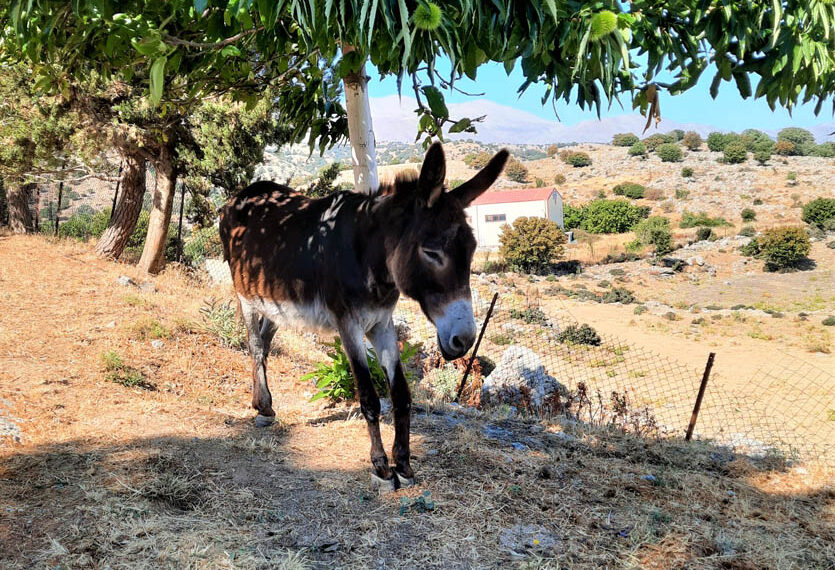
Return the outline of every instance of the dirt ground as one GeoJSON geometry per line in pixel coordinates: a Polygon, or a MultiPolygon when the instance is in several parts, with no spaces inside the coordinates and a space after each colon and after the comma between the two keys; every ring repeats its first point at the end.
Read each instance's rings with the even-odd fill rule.
{"type": "MultiPolygon", "coordinates": [[[[133,267],[95,259],[91,246],[31,237],[0,237],[0,566],[7,568],[388,568],[835,568],[835,495],[830,471],[815,465],[792,465],[779,458],[752,459],[706,444],[661,441],[579,424],[416,405],[412,434],[417,487],[380,497],[370,489],[367,430],[355,406],[308,403],[313,387],[296,381],[323,355],[306,336],[283,334],[268,371],[281,422],[269,429],[254,429],[249,404],[249,362],[245,353],[226,348],[196,325],[205,297],[228,298],[228,291],[213,289],[174,267],[152,280],[153,289],[118,284],[120,274],[145,282],[133,267]],[[112,351],[156,389],[122,386],[108,380],[102,357],[112,351]]],[[[386,418],[382,436],[390,442],[394,431],[386,418]]]]}

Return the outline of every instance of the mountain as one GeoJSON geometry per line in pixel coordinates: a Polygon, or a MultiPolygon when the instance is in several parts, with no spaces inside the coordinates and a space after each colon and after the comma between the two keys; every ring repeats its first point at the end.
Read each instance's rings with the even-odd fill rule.
{"type": "MultiPolygon", "coordinates": [[[[476,125],[477,134],[467,133],[448,135],[451,140],[472,139],[482,143],[531,144],[542,144],[580,142],[609,143],[615,133],[631,132],[641,137],[657,132],[667,132],[676,129],[697,131],[703,138],[713,131],[727,130],[711,125],[692,123],[682,123],[664,118],[657,129],[654,124],[642,135],[646,119],[637,113],[627,113],[596,120],[583,121],[574,125],[566,125],[554,119],[546,119],[525,111],[496,103],[487,99],[474,99],[465,103],[452,103],[447,105],[452,118],[487,116],[484,121],[476,125]]],[[[417,106],[415,98],[392,96],[371,98],[372,121],[378,141],[413,142],[417,131],[416,117],[414,110],[417,106]]],[[[835,138],[827,135],[835,130],[835,122],[826,122],[808,128],[820,143],[835,138]]],[[[766,131],[776,137],[777,130],[766,131]]]]}

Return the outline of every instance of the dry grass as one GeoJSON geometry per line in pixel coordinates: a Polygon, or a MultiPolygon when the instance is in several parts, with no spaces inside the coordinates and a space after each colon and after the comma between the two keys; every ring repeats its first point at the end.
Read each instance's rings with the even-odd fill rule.
{"type": "MultiPolygon", "coordinates": [[[[750,459],[709,445],[650,440],[572,423],[546,422],[437,408],[416,409],[413,424],[414,460],[419,486],[383,497],[370,492],[366,427],[354,406],[327,408],[308,403],[311,389],[294,381],[322,355],[309,337],[285,333],[268,367],[281,424],[263,431],[250,427],[248,358],[208,335],[175,324],[197,320],[203,297],[224,296],[172,269],[155,280],[157,289],[144,304],[124,302],[129,291],[115,283],[120,272],[133,276],[131,267],[95,260],[86,246],[48,243],[38,238],[0,239],[0,390],[4,398],[3,417],[20,418],[22,443],[0,438],[0,566],[7,568],[54,567],[71,568],[346,568],[389,567],[420,568],[520,567],[529,568],[831,568],[835,563],[835,500],[830,473],[811,466],[795,467],[778,458],[750,459]],[[111,349],[160,387],[156,393],[107,384],[99,358],[111,349]],[[129,325],[147,318],[165,324],[171,333],[160,350],[133,334],[129,325]],[[435,510],[401,510],[401,500],[411,504],[428,491],[435,510]]],[[[391,442],[393,431],[388,417],[383,424],[383,438],[391,442]]]]}

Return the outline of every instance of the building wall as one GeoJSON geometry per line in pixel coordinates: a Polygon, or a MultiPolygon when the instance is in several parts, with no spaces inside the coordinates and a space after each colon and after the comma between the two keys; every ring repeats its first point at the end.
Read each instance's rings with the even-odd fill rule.
{"type": "Polygon", "coordinates": [[[473,229],[479,249],[497,249],[500,245],[499,237],[505,224],[512,224],[518,217],[541,217],[550,219],[563,227],[563,204],[559,193],[554,192],[548,200],[477,205],[473,205],[466,209],[468,221],[473,229]],[[487,221],[486,216],[499,216],[504,215],[504,220],[498,221],[487,221]]]}

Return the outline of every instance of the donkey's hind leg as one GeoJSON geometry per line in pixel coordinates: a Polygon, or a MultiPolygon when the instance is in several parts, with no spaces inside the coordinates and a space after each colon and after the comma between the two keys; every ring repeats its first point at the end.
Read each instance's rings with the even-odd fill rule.
{"type": "MultiPolygon", "coordinates": [[[[271,334],[262,335],[263,328],[261,315],[247,299],[239,297],[240,310],[247,330],[248,346],[253,363],[253,386],[252,407],[258,411],[255,422],[257,427],[265,427],[274,423],[275,413],[272,407],[272,398],[267,384],[266,363],[268,348],[274,332],[274,326],[271,334]]],[[[271,327],[267,326],[265,331],[269,333],[271,327]]],[[[264,326],[269,321],[264,317],[264,326]]]]}

